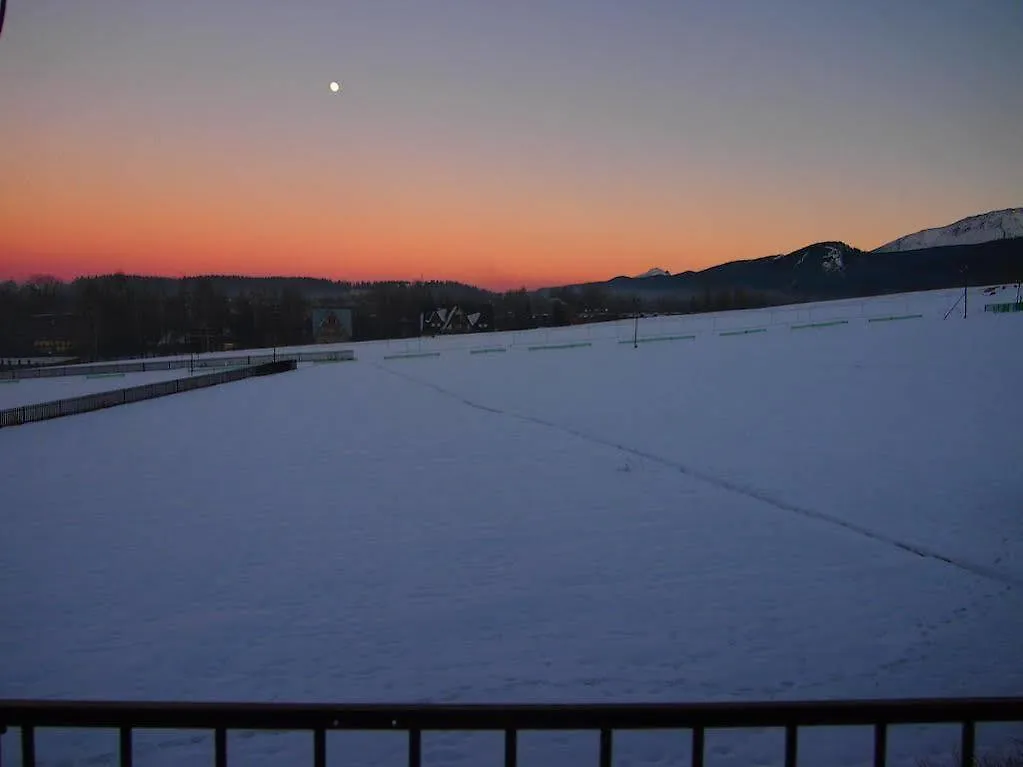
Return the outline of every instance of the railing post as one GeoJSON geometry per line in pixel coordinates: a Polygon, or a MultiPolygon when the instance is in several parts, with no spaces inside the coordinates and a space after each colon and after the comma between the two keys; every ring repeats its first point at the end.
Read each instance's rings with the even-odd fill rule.
{"type": "Polygon", "coordinates": [[[119,761],[120,767],[132,767],[133,761],[132,730],[128,727],[121,727],[119,735],[119,761]]]}
{"type": "Polygon", "coordinates": [[[796,767],[798,759],[798,727],[794,724],[790,724],[786,726],[785,743],[785,767],[796,767]]]}
{"type": "Polygon", "coordinates": [[[35,755],[34,728],[30,726],[21,726],[21,752],[22,750],[21,761],[22,767],[35,767],[35,755]]]}
{"type": "Polygon", "coordinates": [[[227,767],[227,745],[226,730],[223,728],[216,728],[215,733],[215,763],[216,767],[227,767]]]}
{"type": "Polygon", "coordinates": [[[504,752],[504,763],[505,767],[516,767],[517,763],[517,731],[509,729],[505,731],[504,752]]]}
{"type": "Polygon", "coordinates": [[[887,725],[882,723],[877,723],[874,729],[874,767],[885,767],[887,751],[887,725]]]}
{"type": "Polygon", "coordinates": [[[961,763],[962,767],[974,767],[975,759],[975,723],[969,720],[963,722],[962,726],[961,749],[961,763]]]}
{"type": "Polygon", "coordinates": [[[612,762],[613,744],[613,733],[611,729],[606,728],[602,728],[600,732],[600,754],[599,761],[600,767],[611,767],[612,762]]]}
{"type": "Polygon", "coordinates": [[[704,751],[705,731],[702,726],[693,727],[692,734],[691,761],[691,767],[703,767],[704,761],[704,751]]]}
{"type": "Polygon", "coordinates": [[[326,767],[326,734],[324,729],[316,729],[314,732],[314,767],[326,767]]]}
{"type": "Polygon", "coordinates": [[[409,767],[421,767],[421,731],[417,729],[410,729],[408,740],[408,763],[409,767]]]}

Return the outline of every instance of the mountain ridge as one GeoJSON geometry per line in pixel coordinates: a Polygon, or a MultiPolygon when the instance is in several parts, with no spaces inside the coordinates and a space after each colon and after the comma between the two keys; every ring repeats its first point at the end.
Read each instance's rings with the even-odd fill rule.
{"type": "Polygon", "coordinates": [[[881,293],[944,288],[962,284],[965,279],[977,284],[999,284],[1023,280],[1023,208],[1008,208],[963,218],[952,224],[907,235],[870,252],[841,241],[818,241],[788,253],[733,261],[694,271],[690,270],[672,275],[658,268],[638,277],[617,276],[605,281],[584,283],[567,288],[601,288],[634,297],[662,298],[695,297],[708,292],[747,291],[758,292],[778,300],[801,301],[874,295],[881,293]],[[921,243],[938,243],[912,247],[921,243]]]}
{"type": "Polygon", "coordinates": [[[1023,208],[1008,208],[969,216],[947,225],[925,229],[898,238],[874,250],[874,253],[897,252],[955,245],[977,244],[994,240],[1023,237],[1023,208]]]}

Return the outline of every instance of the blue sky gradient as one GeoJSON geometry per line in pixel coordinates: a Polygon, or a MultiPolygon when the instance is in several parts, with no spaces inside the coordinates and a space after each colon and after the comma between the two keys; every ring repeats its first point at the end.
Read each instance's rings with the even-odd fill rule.
{"type": "Polygon", "coordinates": [[[207,267],[362,276],[417,276],[423,263],[437,275],[504,284],[605,276],[660,265],[675,270],[791,250],[818,239],[843,239],[866,249],[908,232],[990,209],[1023,205],[1023,2],[998,0],[640,2],[538,2],[267,0],[11,0],[0,45],[0,166],[10,169],[1,183],[0,255],[16,273],[52,269],[63,274],[114,267],[173,273],[207,267]],[[345,82],[340,97],[327,90],[333,78],[345,82]]]}

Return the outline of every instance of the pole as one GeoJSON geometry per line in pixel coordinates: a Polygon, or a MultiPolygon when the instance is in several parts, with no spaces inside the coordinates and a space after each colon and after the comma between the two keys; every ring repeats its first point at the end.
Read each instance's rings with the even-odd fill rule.
{"type": "Polygon", "coordinates": [[[638,349],[638,335],[639,313],[639,298],[636,299],[635,314],[634,339],[634,349],[638,349]]]}
{"type": "Polygon", "coordinates": [[[964,291],[963,295],[964,301],[964,319],[968,318],[967,317],[968,299],[968,265],[964,264],[963,268],[964,280],[964,291]]]}

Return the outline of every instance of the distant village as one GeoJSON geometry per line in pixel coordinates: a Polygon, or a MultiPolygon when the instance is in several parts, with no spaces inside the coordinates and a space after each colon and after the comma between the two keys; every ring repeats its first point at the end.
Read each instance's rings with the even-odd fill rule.
{"type": "Polygon", "coordinates": [[[48,277],[0,284],[0,358],[12,362],[16,357],[26,363],[51,358],[98,359],[354,341],[525,328],[572,322],[571,314],[579,320],[607,314],[607,307],[571,312],[557,301],[520,291],[498,294],[455,283],[400,283],[350,284],[313,280],[222,278],[166,279],[115,275],[64,282],[48,277]]]}
{"type": "Polygon", "coordinates": [[[641,313],[675,313],[740,307],[728,296],[698,301],[660,298],[642,301],[594,286],[533,291],[520,290],[498,293],[455,282],[401,282],[351,283],[301,278],[255,278],[220,276],[175,279],[131,276],[117,274],[64,282],[51,277],[36,277],[21,283],[0,283],[0,364],[30,364],[61,359],[93,360],[399,338],[462,333],[480,333],[615,320],[641,313]]]}

